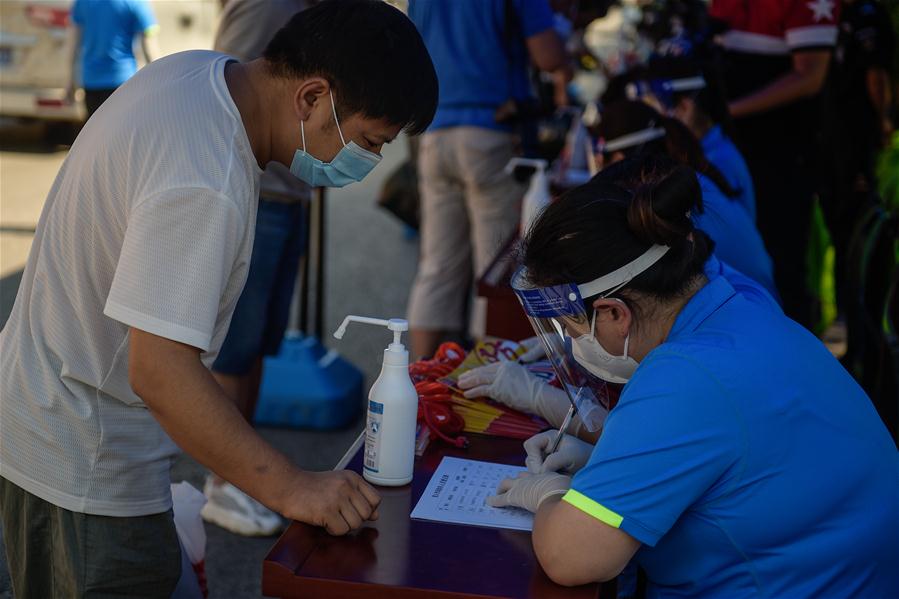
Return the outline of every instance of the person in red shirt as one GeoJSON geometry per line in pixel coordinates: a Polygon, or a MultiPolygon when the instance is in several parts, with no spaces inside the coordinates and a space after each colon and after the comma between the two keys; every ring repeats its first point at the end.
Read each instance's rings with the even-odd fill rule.
{"type": "Polygon", "coordinates": [[[718,38],[725,51],[729,111],[733,117],[736,141],[748,164],[755,183],[757,199],[757,224],[775,264],[775,278],[787,315],[810,328],[816,317],[816,301],[808,286],[806,256],[816,184],[815,164],[821,126],[821,114],[818,99],[826,80],[832,53],[836,42],[840,3],[835,0],[712,0],[710,15],[723,22],[728,29],[718,38]]]}

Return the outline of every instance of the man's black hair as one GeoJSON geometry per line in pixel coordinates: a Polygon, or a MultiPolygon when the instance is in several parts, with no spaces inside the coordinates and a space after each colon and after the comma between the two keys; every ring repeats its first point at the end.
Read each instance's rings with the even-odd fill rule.
{"type": "Polygon", "coordinates": [[[276,76],[296,78],[318,76],[325,78],[333,88],[339,117],[357,114],[370,118],[383,118],[393,124],[401,125],[411,134],[421,133],[428,127],[435,114],[438,96],[438,83],[433,64],[421,36],[413,24],[402,12],[380,0],[325,0],[315,6],[298,13],[277,33],[265,49],[264,56],[276,76]]]}

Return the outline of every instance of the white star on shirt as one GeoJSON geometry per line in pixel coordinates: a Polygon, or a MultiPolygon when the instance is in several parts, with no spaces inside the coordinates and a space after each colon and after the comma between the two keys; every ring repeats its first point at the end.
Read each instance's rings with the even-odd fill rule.
{"type": "Polygon", "coordinates": [[[808,8],[814,12],[813,17],[816,23],[823,20],[833,20],[834,0],[815,0],[812,2],[807,3],[808,8]]]}

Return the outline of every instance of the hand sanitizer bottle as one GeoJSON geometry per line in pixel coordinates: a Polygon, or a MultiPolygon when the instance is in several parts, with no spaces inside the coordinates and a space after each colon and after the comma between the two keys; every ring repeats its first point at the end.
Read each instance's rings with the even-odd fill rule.
{"type": "Polygon", "coordinates": [[[506,174],[511,174],[516,166],[529,166],[535,169],[530,181],[529,186],[522,200],[522,208],[520,224],[520,233],[524,235],[542,211],[551,201],[549,182],[546,172],[548,161],[540,159],[531,159],[515,157],[510,160],[505,169],[506,174]]]}
{"type": "Polygon", "coordinates": [[[350,321],[387,327],[394,335],[394,340],[384,351],[383,363],[380,375],[370,389],[368,401],[363,468],[363,478],[374,484],[386,486],[399,486],[407,484],[412,480],[414,463],[415,436],[418,407],[418,395],[408,371],[408,352],[402,343],[402,333],[408,330],[408,321],[400,319],[387,320],[353,316],[347,316],[334,335],[338,340],[342,338],[350,321]]]}

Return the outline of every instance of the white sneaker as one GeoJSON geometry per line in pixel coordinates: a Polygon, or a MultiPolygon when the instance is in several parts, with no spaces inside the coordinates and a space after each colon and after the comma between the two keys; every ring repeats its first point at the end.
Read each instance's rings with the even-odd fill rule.
{"type": "Polygon", "coordinates": [[[244,493],[230,483],[214,484],[212,476],[208,476],[204,488],[204,493],[208,501],[201,511],[202,518],[206,521],[217,525],[233,533],[245,536],[270,536],[281,532],[285,526],[281,517],[244,493]]]}

